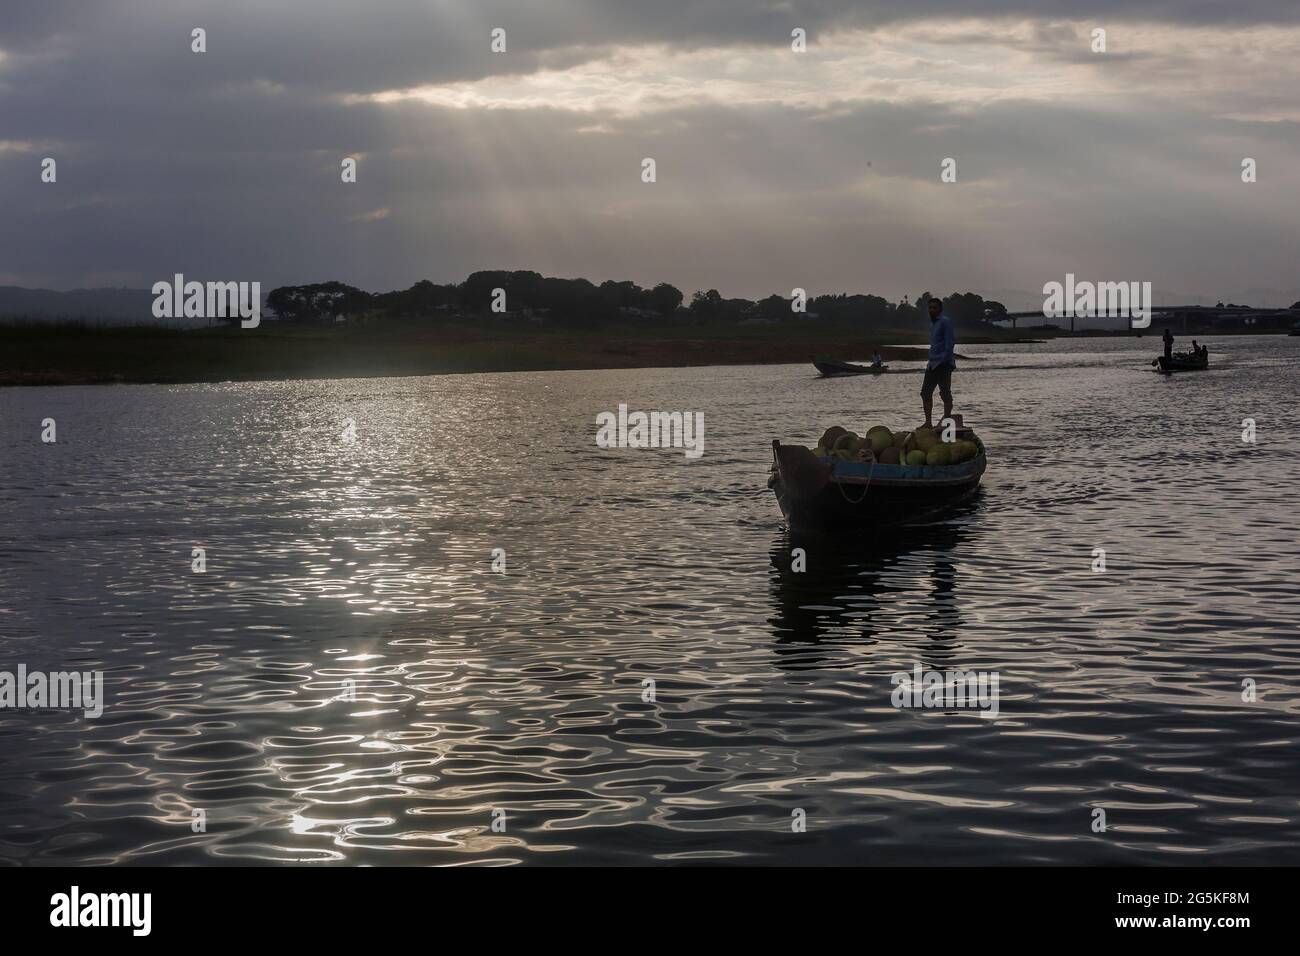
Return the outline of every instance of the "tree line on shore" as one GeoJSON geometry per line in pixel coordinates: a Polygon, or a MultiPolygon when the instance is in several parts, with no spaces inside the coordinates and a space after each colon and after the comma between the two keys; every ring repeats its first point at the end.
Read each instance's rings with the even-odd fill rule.
{"type": "MultiPolygon", "coordinates": [[[[716,289],[695,292],[687,304],[681,291],[666,282],[645,289],[633,282],[608,280],[597,285],[584,278],[569,279],[545,277],[533,271],[476,271],[462,283],[438,284],[424,279],[407,289],[373,294],[337,281],[275,288],[267,295],[266,305],[279,321],[324,324],[361,318],[414,319],[494,314],[494,302],[506,318],[525,316],[539,322],[563,326],[590,327],[615,322],[763,322],[796,321],[862,322],[884,328],[911,327],[927,315],[923,304],[932,296],[926,291],[910,303],[907,297],[897,304],[875,295],[838,293],[808,297],[797,311],[794,298],[775,294],[759,300],[723,297],[716,289]]],[[[945,311],[960,325],[983,325],[1006,314],[1004,305],[972,293],[954,293],[944,298],[945,311]]]]}

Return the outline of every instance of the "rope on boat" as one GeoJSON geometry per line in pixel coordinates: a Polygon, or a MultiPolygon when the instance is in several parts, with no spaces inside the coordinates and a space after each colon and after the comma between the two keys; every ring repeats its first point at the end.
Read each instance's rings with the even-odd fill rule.
{"type": "MultiPolygon", "coordinates": [[[[844,500],[851,505],[855,506],[863,501],[869,491],[872,476],[876,459],[873,453],[871,460],[868,475],[861,494],[856,500],[849,498],[844,489],[843,483],[836,481],[834,482],[844,500]]],[[[834,477],[834,473],[832,469],[832,480],[834,477]]]]}

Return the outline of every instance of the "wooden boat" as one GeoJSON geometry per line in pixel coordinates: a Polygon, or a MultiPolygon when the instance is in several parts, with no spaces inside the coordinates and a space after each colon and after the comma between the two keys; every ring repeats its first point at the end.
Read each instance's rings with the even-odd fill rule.
{"type": "Polygon", "coordinates": [[[1157,371],[1163,374],[1171,374],[1175,372],[1187,371],[1204,370],[1208,368],[1208,354],[1196,355],[1198,354],[1183,352],[1185,353],[1176,353],[1167,358],[1163,355],[1154,360],[1152,364],[1157,367],[1157,371]]]}
{"type": "Polygon", "coordinates": [[[878,367],[844,362],[822,358],[813,358],[813,364],[823,376],[831,377],[836,376],[866,374],[880,374],[888,370],[888,365],[882,365],[878,367]]]}
{"type": "Polygon", "coordinates": [[[819,458],[807,447],[772,442],[774,460],[768,481],[791,531],[845,531],[924,523],[940,516],[974,495],[987,465],[986,448],[970,429],[960,429],[956,437],[974,440],[980,450],[975,458],[953,466],[919,466],[891,465],[874,462],[847,462],[834,458],[819,458]]]}

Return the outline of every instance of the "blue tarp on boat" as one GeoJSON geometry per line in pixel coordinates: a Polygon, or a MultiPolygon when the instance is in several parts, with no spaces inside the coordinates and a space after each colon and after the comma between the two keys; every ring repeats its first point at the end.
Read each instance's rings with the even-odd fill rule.
{"type": "Polygon", "coordinates": [[[862,479],[923,480],[953,479],[971,476],[979,472],[984,464],[981,455],[966,461],[952,466],[914,466],[861,462],[849,462],[833,457],[822,457],[824,461],[832,466],[832,478],[845,477],[862,479]]]}

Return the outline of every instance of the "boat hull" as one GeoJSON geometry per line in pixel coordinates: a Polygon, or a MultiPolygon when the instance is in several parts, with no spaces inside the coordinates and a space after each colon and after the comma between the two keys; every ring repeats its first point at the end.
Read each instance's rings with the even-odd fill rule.
{"type": "Polygon", "coordinates": [[[829,377],[852,375],[873,374],[883,374],[888,370],[888,366],[875,367],[818,358],[813,360],[813,364],[822,375],[829,377]]]}
{"type": "Polygon", "coordinates": [[[1175,356],[1171,357],[1159,356],[1156,361],[1159,371],[1164,374],[1171,374],[1175,372],[1204,370],[1208,368],[1208,358],[1199,360],[1175,356]]]}
{"type": "Polygon", "coordinates": [[[792,447],[774,443],[775,461],[767,482],[791,531],[819,533],[857,531],[927,523],[939,519],[975,495],[988,460],[981,443],[979,456],[963,464],[941,468],[842,462],[815,458],[807,449],[799,449],[800,454],[791,454],[792,447]],[[821,462],[827,473],[818,474],[811,462],[821,462]]]}

